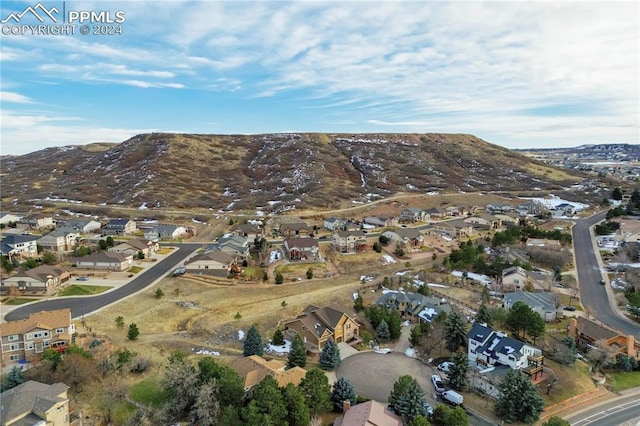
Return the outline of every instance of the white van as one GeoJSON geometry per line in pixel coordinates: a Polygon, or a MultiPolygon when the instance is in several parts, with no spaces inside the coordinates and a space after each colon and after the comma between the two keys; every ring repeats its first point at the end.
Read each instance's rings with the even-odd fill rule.
{"type": "Polygon", "coordinates": [[[453,405],[462,405],[464,400],[463,395],[459,394],[459,393],[452,390],[448,390],[442,393],[442,398],[447,402],[453,405]]]}

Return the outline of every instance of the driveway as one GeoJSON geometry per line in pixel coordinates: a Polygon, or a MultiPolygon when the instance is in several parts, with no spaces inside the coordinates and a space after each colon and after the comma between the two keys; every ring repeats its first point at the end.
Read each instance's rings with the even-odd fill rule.
{"type": "Polygon", "coordinates": [[[388,398],[395,382],[401,375],[410,375],[416,379],[425,392],[427,401],[434,407],[437,402],[432,398],[434,390],[430,379],[434,369],[421,363],[417,359],[410,358],[401,353],[393,352],[385,355],[369,351],[352,355],[343,360],[336,373],[338,378],[344,377],[348,379],[358,394],[382,402],[388,402],[388,398]]]}

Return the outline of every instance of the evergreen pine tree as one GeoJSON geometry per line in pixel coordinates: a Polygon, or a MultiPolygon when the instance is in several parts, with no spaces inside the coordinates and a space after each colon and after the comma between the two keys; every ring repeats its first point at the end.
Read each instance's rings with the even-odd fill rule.
{"type": "Polygon", "coordinates": [[[344,378],[339,378],[335,383],[333,387],[331,398],[333,402],[335,411],[342,411],[344,401],[349,400],[351,405],[355,405],[357,401],[355,391],[348,379],[344,378]]]}
{"type": "Polygon", "coordinates": [[[408,386],[395,405],[395,411],[402,417],[405,424],[409,424],[416,417],[425,415],[425,393],[415,379],[412,379],[408,386]]]}
{"type": "Polygon", "coordinates": [[[310,413],[305,396],[299,388],[291,383],[289,383],[283,388],[281,388],[283,398],[287,411],[286,420],[286,424],[290,426],[308,426],[310,421],[310,413]]]}
{"type": "Polygon", "coordinates": [[[464,321],[461,316],[457,313],[453,313],[447,317],[447,319],[445,323],[446,327],[446,335],[447,347],[450,351],[454,352],[460,347],[465,345],[466,331],[466,325],[464,321]]]}
{"type": "Polygon", "coordinates": [[[307,401],[308,406],[314,415],[331,410],[332,405],[330,400],[331,390],[331,386],[325,373],[321,370],[317,368],[311,368],[300,382],[299,386],[307,401]]]}
{"type": "Polygon", "coordinates": [[[376,328],[376,337],[378,341],[384,342],[389,341],[391,337],[388,325],[386,321],[382,320],[378,325],[376,328]]]}
{"type": "Polygon", "coordinates": [[[480,306],[475,318],[474,322],[477,324],[485,324],[489,327],[491,327],[493,322],[493,315],[485,303],[483,302],[480,306]]]}
{"type": "Polygon", "coordinates": [[[131,323],[128,330],[127,337],[129,340],[133,341],[137,340],[138,337],[140,332],[136,324],[135,323],[131,323]]]}
{"type": "Polygon", "coordinates": [[[5,376],[2,381],[1,391],[3,392],[24,383],[25,381],[23,370],[17,366],[14,366],[5,376]]]}
{"type": "Polygon", "coordinates": [[[544,407],[544,402],[537,392],[534,386],[528,377],[518,370],[515,371],[510,369],[498,387],[499,391],[499,397],[495,405],[496,414],[505,421],[510,422],[534,423],[538,420],[544,407]]]}
{"type": "Polygon", "coordinates": [[[284,345],[284,337],[282,332],[280,329],[276,329],[272,337],[272,344],[275,346],[280,346],[284,345]]]}
{"type": "Polygon", "coordinates": [[[393,388],[388,399],[388,404],[395,408],[396,405],[402,396],[407,390],[409,386],[414,379],[409,375],[403,375],[397,379],[393,386],[393,388]]]}
{"type": "Polygon", "coordinates": [[[468,361],[467,354],[462,352],[457,352],[452,356],[451,360],[454,364],[450,367],[449,376],[449,383],[455,390],[463,391],[467,388],[469,383],[468,376],[470,369],[468,361]]]}
{"type": "Polygon", "coordinates": [[[339,366],[341,361],[339,348],[334,340],[330,339],[324,344],[319,360],[320,365],[323,370],[332,370],[339,366]]]}
{"type": "Polygon", "coordinates": [[[243,356],[247,356],[256,355],[262,356],[264,352],[263,343],[262,338],[258,330],[256,325],[254,323],[248,331],[246,335],[243,347],[243,356]]]}
{"type": "Polygon", "coordinates": [[[305,344],[303,339],[300,335],[296,333],[292,341],[291,350],[289,354],[288,359],[287,368],[291,368],[297,366],[303,368],[306,366],[306,349],[305,344]]]}

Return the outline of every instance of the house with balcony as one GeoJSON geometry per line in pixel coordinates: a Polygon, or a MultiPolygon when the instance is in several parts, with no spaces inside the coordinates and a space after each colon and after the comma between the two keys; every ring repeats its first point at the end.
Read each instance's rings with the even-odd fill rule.
{"type": "Polygon", "coordinates": [[[318,242],[313,238],[301,238],[289,237],[284,240],[284,245],[285,251],[289,260],[316,261],[320,256],[320,252],[318,242]]]}
{"type": "Polygon", "coordinates": [[[347,343],[359,339],[359,325],[357,321],[344,312],[336,308],[330,307],[318,307],[310,305],[299,316],[284,323],[285,333],[291,339],[295,334],[299,334],[305,342],[308,351],[317,353],[321,351],[325,343],[331,339],[338,343],[343,342],[347,343]]]}
{"type": "Polygon", "coordinates": [[[45,349],[52,348],[59,350],[66,347],[70,344],[72,336],[76,330],[71,318],[71,310],[67,308],[53,311],[42,311],[30,314],[27,319],[5,322],[0,329],[0,341],[2,365],[5,367],[22,361],[31,362],[37,360],[45,349]]]}
{"type": "Polygon", "coordinates": [[[334,232],[333,237],[333,243],[336,250],[341,253],[357,253],[366,250],[368,246],[367,244],[366,235],[362,230],[348,231],[343,231],[339,230],[334,232]]]}
{"type": "Polygon", "coordinates": [[[471,366],[482,370],[488,368],[503,365],[515,370],[521,370],[530,377],[535,379],[542,375],[543,358],[541,350],[518,340],[508,337],[504,332],[496,331],[484,324],[477,324],[476,322],[467,334],[468,342],[468,358],[471,366]]]}
{"type": "Polygon", "coordinates": [[[11,234],[2,234],[0,237],[0,255],[8,256],[9,260],[18,259],[31,258],[38,255],[37,244],[38,236],[11,234]]]}
{"type": "Polygon", "coordinates": [[[66,426],[70,424],[69,413],[69,399],[67,393],[69,387],[63,383],[47,384],[30,380],[0,394],[0,401],[2,401],[2,410],[0,410],[0,425],[7,426],[24,426],[28,425],[39,426],[66,426]]]}
{"type": "Polygon", "coordinates": [[[419,251],[424,244],[424,236],[418,229],[414,228],[397,228],[393,230],[385,231],[382,235],[386,236],[393,243],[401,243],[404,247],[410,251],[419,251]]]}

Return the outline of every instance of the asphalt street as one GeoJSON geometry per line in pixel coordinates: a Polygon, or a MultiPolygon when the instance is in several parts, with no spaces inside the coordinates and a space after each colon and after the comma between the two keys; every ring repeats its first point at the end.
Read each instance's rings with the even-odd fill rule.
{"type": "Polygon", "coordinates": [[[583,411],[577,414],[567,416],[566,419],[572,426],[617,426],[626,424],[631,425],[640,424],[640,399],[638,394],[628,396],[619,398],[583,411]]]}
{"type": "Polygon", "coordinates": [[[71,309],[72,318],[79,318],[119,301],[144,289],[157,280],[171,272],[175,266],[196,250],[202,247],[202,244],[176,244],[177,249],[162,261],[128,283],[114,290],[94,296],[64,297],[44,300],[14,309],[5,316],[5,321],[11,321],[28,318],[31,313],[69,308],[71,309]]]}
{"type": "Polygon", "coordinates": [[[633,335],[640,340],[640,326],[633,322],[619,315],[611,306],[606,286],[599,284],[605,273],[601,268],[595,253],[589,228],[605,218],[606,212],[602,212],[589,218],[577,221],[573,229],[574,250],[581,300],[586,312],[600,321],[628,335],[633,335]]]}

